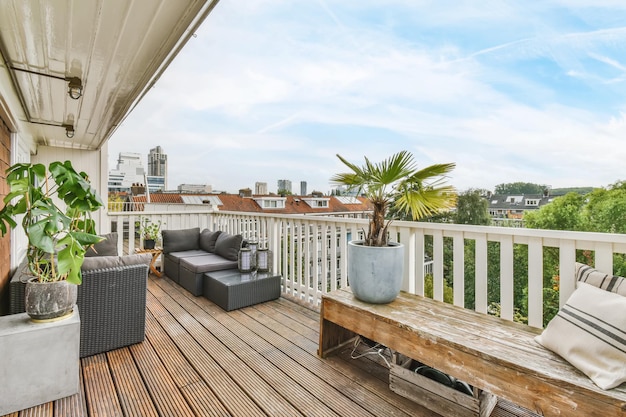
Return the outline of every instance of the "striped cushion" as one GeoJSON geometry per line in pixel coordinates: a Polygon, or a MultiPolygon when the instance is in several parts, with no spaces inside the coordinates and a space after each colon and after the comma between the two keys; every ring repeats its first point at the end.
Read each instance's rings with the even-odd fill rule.
{"type": "Polygon", "coordinates": [[[580,284],[560,311],[549,323],[542,333],[535,340],[548,349],[558,354],[589,377],[598,386],[603,389],[613,388],[626,381],[626,321],[626,297],[606,291],[585,283],[580,284]]]}
{"type": "Polygon", "coordinates": [[[580,263],[576,263],[576,280],[579,282],[583,282],[611,292],[617,293],[626,296],[626,278],[622,277],[609,275],[595,269],[587,265],[580,263]]]}

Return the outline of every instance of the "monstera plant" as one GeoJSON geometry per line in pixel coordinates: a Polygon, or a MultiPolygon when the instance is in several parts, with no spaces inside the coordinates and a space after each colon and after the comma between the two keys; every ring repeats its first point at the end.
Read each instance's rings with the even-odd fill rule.
{"type": "Polygon", "coordinates": [[[43,297],[51,297],[49,291],[60,292],[74,298],[57,305],[62,316],[71,310],[76,300],[76,284],[82,283],[81,269],[86,249],[103,239],[96,234],[95,224],[90,214],[103,206],[102,201],[90,184],[86,174],[75,171],[70,161],[60,162],[56,161],[49,164],[48,168],[42,164],[18,163],[7,169],[7,182],[10,188],[9,193],[4,199],[4,206],[0,211],[0,233],[4,236],[9,228],[15,228],[20,223],[28,241],[26,252],[28,274],[32,276],[26,288],[26,312],[39,319],[48,319],[50,314],[55,315],[59,312],[39,312],[40,308],[45,309],[41,300],[29,298],[31,284],[61,283],[46,291],[42,286],[38,291],[44,290],[43,297]],[[35,311],[29,311],[29,307],[34,307],[35,311]]]}

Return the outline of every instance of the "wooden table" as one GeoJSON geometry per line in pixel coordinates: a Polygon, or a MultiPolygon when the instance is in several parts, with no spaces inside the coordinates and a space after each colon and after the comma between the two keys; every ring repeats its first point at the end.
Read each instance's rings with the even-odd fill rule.
{"type": "Polygon", "coordinates": [[[135,253],[141,254],[139,253],[148,253],[152,254],[152,259],[149,266],[150,269],[153,274],[158,277],[162,277],[162,272],[157,269],[155,264],[156,264],[157,259],[162,255],[162,249],[158,248],[154,248],[156,249],[137,249],[136,248],[135,253]]]}
{"type": "Polygon", "coordinates": [[[492,393],[545,416],[615,416],[626,417],[626,384],[611,390],[601,390],[587,377],[557,355],[539,345],[534,338],[541,330],[427,298],[402,292],[398,298],[389,304],[376,305],[358,301],[349,290],[337,290],[323,296],[320,314],[320,334],[318,354],[324,357],[348,342],[357,334],[362,335],[407,356],[465,381],[475,387],[492,393]]]}

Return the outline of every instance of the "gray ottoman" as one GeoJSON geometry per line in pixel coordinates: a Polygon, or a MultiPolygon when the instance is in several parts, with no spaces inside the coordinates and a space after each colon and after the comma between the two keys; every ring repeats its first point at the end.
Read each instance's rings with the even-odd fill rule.
{"type": "Polygon", "coordinates": [[[241,273],[235,269],[233,270],[227,270],[210,272],[204,273],[204,288],[203,293],[204,297],[213,302],[225,310],[228,311],[276,299],[280,297],[282,276],[269,273],[241,273]]]}
{"type": "Polygon", "coordinates": [[[237,261],[231,261],[215,254],[205,254],[205,255],[181,258],[179,272],[179,285],[191,292],[195,297],[203,294],[203,275],[205,272],[237,268],[237,261]]]}

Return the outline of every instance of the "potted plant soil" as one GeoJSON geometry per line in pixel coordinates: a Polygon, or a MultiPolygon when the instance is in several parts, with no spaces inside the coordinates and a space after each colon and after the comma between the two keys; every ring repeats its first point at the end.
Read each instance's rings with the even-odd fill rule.
{"type": "Polygon", "coordinates": [[[95,223],[90,215],[104,204],[91,186],[85,173],[76,172],[69,161],[61,162],[51,162],[48,168],[41,164],[19,163],[12,166],[7,170],[7,182],[11,191],[3,200],[4,206],[0,212],[0,233],[4,236],[9,228],[16,228],[19,221],[28,240],[26,252],[26,274],[33,277],[27,281],[25,292],[25,310],[34,320],[48,320],[69,315],[76,302],[78,284],[82,282],[81,269],[86,248],[102,240],[95,232],[95,223]],[[58,207],[60,202],[64,202],[65,208],[58,207]]]}
{"type": "Polygon", "coordinates": [[[372,303],[388,303],[396,298],[401,289],[404,269],[404,246],[400,243],[389,241],[388,229],[392,219],[388,214],[392,206],[399,213],[404,213],[416,220],[454,206],[456,198],[454,187],[445,184],[445,176],[455,168],[455,163],[437,164],[418,169],[412,155],[407,151],[401,151],[378,163],[373,163],[366,157],[364,166],[360,167],[349,162],[338,154],[337,157],[349,168],[351,172],[336,174],[331,178],[331,182],[338,185],[344,185],[369,199],[374,209],[363,241],[351,241],[348,245],[348,280],[354,295],[360,300],[372,303]]]}

